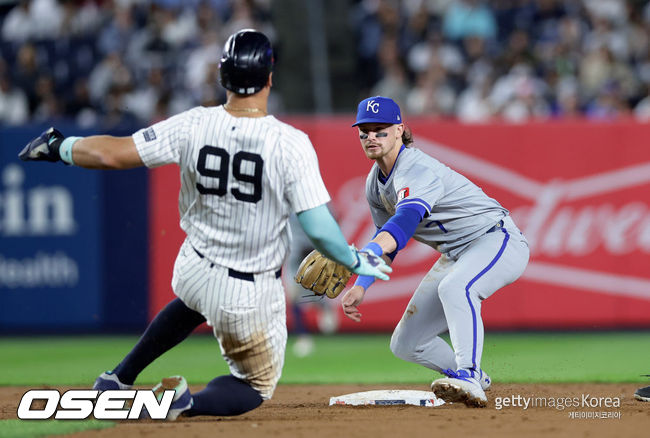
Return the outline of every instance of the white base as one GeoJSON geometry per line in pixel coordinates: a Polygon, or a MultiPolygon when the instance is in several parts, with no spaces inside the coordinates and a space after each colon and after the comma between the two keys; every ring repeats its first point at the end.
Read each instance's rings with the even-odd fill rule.
{"type": "Polygon", "coordinates": [[[336,405],[347,405],[351,406],[370,405],[409,405],[431,407],[441,406],[445,403],[442,399],[437,398],[433,392],[412,390],[374,390],[365,392],[353,393],[330,398],[329,406],[336,405]]]}

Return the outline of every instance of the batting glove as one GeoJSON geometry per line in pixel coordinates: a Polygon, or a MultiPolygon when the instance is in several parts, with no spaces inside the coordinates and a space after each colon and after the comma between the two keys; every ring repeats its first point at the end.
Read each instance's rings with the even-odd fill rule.
{"type": "Polygon", "coordinates": [[[389,276],[385,273],[391,273],[392,269],[382,258],[366,251],[359,251],[354,246],[350,246],[351,249],[357,261],[356,264],[349,268],[353,273],[364,276],[371,276],[376,277],[382,280],[389,280],[389,276]]]}
{"type": "Polygon", "coordinates": [[[59,151],[61,144],[65,138],[62,133],[52,127],[50,128],[37,137],[30,141],[22,150],[18,155],[21,160],[26,161],[43,161],[56,162],[62,159],[61,158],[59,151]]]}

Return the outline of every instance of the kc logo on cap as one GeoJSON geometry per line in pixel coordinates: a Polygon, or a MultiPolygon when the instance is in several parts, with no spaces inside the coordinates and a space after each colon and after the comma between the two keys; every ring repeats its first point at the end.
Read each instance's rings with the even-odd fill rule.
{"type": "Polygon", "coordinates": [[[379,102],[375,102],[374,98],[373,100],[368,100],[367,103],[366,107],[366,111],[370,111],[369,110],[376,114],[379,112],[379,102]]]}
{"type": "Polygon", "coordinates": [[[366,123],[377,123],[398,124],[402,123],[401,112],[399,107],[396,102],[389,98],[381,96],[374,96],[361,101],[358,106],[356,121],[352,126],[355,126],[366,123]]]}

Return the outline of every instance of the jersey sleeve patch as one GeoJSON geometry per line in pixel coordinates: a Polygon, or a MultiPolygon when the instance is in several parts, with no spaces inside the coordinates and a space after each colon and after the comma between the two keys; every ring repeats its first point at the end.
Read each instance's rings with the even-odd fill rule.
{"type": "Polygon", "coordinates": [[[143,136],[145,140],[145,142],[150,142],[156,140],[157,137],[153,127],[151,127],[149,128],[143,132],[143,136]]]}
{"type": "Polygon", "coordinates": [[[397,198],[397,202],[398,202],[404,199],[409,196],[409,186],[398,191],[397,198]]]}

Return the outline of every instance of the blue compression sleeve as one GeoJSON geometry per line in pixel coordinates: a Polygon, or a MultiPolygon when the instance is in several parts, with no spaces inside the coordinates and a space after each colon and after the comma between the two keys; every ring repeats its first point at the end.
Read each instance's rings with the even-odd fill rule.
{"type": "Polygon", "coordinates": [[[338,225],[324,203],[323,205],[297,213],[297,217],[301,226],[314,245],[314,247],[324,255],[346,266],[352,266],[357,262],[349,246],[338,225]]]}
{"type": "Polygon", "coordinates": [[[396,212],[384,225],[380,230],[387,232],[394,238],[397,243],[397,251],[403,249],[406,245],[408,241],[413,235],[417,227],[426,213],[423,207],[413,204],[408,204],[398,208],[396,212]]]}
{"type": "MultiPolygon", "coordinates": [[[[390,259],[392,262],[395,258],[398,252],[398,251],[397,247],[393,252],[385,254],[386,256],[390,258],[390,259]]],[[[375,234],[374,234],[372,239],[373,239],[381,232],[381,228],[377,228],[375,234]]],[[[375,226],[376,228],[376,225],[375,226]]]]}

